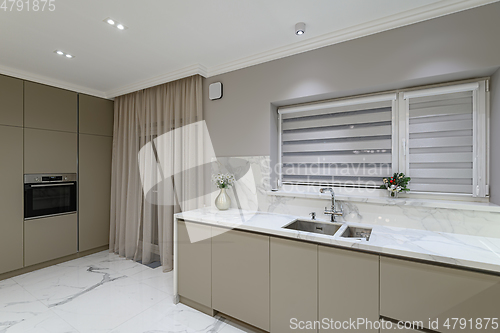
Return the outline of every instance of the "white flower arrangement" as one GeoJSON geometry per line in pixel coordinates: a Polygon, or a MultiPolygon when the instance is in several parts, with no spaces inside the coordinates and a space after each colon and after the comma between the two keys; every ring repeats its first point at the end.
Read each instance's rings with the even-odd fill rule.
{"type": "Polygon", "coordinates": [[[228,173],[224,174],[218,173],[220,174],[214,175],[216,174],[212,175],[212,182],[220,189],[227,188],[230,186],[234,185],[235,180],[234,175],[228,173]]]}

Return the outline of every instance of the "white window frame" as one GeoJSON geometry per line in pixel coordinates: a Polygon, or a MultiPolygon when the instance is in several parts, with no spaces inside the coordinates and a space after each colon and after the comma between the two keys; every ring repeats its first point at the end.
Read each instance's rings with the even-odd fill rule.
{"type": "MultiPolygon", "coordinates": [[[[282,189],[288,185],[283,185],[282,176],[282,161],[283,153],[282,132],[283,114],[328,108],[391,100],[392,104],[392,166],[393,172],[403,172],[409,175],[409,148],[407,144],[409,139],[409,98],[419,97],[465,91],[473,91],[473,97],[473,192],[472,196],[468,194],[443,193],[410,192],[404,195],[413,198],[429,198],[429,194],[433,199],[448,200],[457,200],[487,202],[489,193],[489,78],[461,83],[451,83],[444,84],[437,87],[430,87],[426,86],[366,96],[352,97],[329,101],[300,105],[280,107],[278,111],[278,188],[282,189]]],[[[375,197],[386,196],[383,191],[374,191],[361,188],[357,188],[353,191],[358,195],[375,197]]],[[[305,192],[310,192],[312,186],[304,185],[293,185],[297,187],[303,187],[305,192]]],[[[343,187],[335,187],[337,193],[343,194],[343,187]]],[[[346,193],[353,194],[352,188],[346,193]]]]}
{"type": "MultiPolygon", "coordinates": [[[[487,97],[487,80],[477,81],[477,82],[449,85],[433,88],[427,88],[399,93],[399,100],[400,104],[399,113],[399,142],[401,142],[402,154],[399,155],[399,165],[405,174],[410,174],[409,161],[409,126],[409,99],[418,97],[433,96],[461,92],[471,91],[473,94],[473,179],[472,198],[483,198],[488,196],[488,148],[487,144],[488,130],[488,119],[487,97]]],[[[414,193],[451,196],[461,196],[470,197],[470,194],[442,193],[416,192],[414,193]]]]}
{"type": "MultiPolygon", "coordinates": [[[[292,113],[325,109],[329,108],[364,104],[377,102],[392,101],[392,117],[391,121],[392,131],[392,171],[397,173],[398,167],[398,158],[393,151],[398,149],[398,132],[396,124],[398,113],[397,92],[393,92],[389,93],[386,93],[359,97],[355,97],[327,102],[310,103],[310,104],[285,107],[278,108],[278,187],[283,188],[282,174],[283,176],[282,169],[283,164],[282,160],[283,156],[282,128],[283,120],[282,115],[292,113]]],[[[363,194],[366,192],[370,193],[370,189],[356,188],[356,192],[363,194]]],[[[304,188],[309,186],[307,185],[303,185],[304,188]]],[[[341,187],[334,186],[337,188],[343,188],[341,187]]]]}

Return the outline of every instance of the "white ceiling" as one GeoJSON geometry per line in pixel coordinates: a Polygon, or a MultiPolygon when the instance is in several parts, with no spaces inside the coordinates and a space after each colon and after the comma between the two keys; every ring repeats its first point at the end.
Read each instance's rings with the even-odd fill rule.
{"type": "Polygon", "coordinates": [[[94,95],[108,98],[195,74],[207,77],[305,51],[424,20],[496,1],[486,0],[230,0],[55,0],[56,10],[52,12],[0,11],[0,73],[94,95]],[[108,16],[128,26],[127,30],[121,31],[103,23],[108,16]],[[294,24],[301,21],[306,23],[306,34],[301,36],[294,35],[294,24]],[[66,59],[52,52],[57,49],[75,55],[75,59],[66,59]]]}

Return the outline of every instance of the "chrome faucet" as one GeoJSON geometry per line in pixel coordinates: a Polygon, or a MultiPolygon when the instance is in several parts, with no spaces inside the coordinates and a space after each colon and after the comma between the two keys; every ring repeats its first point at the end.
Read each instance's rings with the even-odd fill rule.
{"type": "Polygon", "coordinates": [[[331,222],[336,222],[336,217],[339,216],[343,216],[342,205],[341,206],[339,211],[336,211],[336,203],[335,194],[333,188],[329,187],[327,188],[322,188],[320,189],[320,193],[322,193],[331,192],[332,202],[330,210],[328,210],[326,206],[325,209],[324,214],[326,215],[330,215],[331,217],[331,222]]]}

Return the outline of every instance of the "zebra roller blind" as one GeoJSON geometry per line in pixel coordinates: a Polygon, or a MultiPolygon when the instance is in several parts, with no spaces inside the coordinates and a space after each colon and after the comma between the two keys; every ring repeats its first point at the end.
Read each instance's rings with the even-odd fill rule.
{"type": "Polygon", "coordinates": [[[393,121],[393,111],[395,94],[386,95],[340,101],[328,102],[279,109],[281,130],[281,179],[283,184],[352,186],[357,187],[378,187],[381,183],[381,178],[392,174],[393,121]]]}
{"type": "Polygon", "coordinates": [[[474,92],[470,90],[459,92],[411,98],[407,98],[408,120],[408,157],[407,164],[408,174],[411,178],[411,190],[421,192],[433,192],[459,194],[473,194],[474,170],[474,92]]]}

